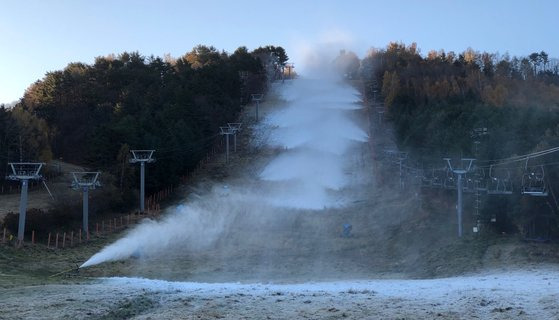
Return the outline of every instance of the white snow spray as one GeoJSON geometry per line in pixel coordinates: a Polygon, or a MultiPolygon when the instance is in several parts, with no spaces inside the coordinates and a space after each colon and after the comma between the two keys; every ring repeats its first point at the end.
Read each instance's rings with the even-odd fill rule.
{"type": "Polygon", "coordinates": [[[223,194],[223,183],[216,183],[213,192],[197,195],[195,199],[189,199],[182,205],[167,209],[164,217],[160,221],[146,220],[130,231],[122,238],[104,248],[84,263],[81,268],[91,266],[105,262],[159,254],[175,249],[186,250],[196,250],[212,247],[238,216],[250,212],[257,212],[260,218],[281,216],[283,210],[316,210],[345,205],[335,193],[349,184],[351,180],[346,171],[352,156],[347,154],[353,145],[367,141],[368,135],[352,121],[350,115],[352,111],[361,108],[358,91],[334,77],[301,78],[274,86],[270,95],[278,95],[280,102],[264,111],[265,118],[253,128],[253,135],[265,135],[269,137],[264,146],[280,152],[259,170],[258,178],[248,182],[227,181],[229,193],[223,194]]]}
{"type": "Polygon", "coordinates": [[[213,244],[228,224],[239,214],[247,210],[255,210],[254,205],[258,203],[253,196],[226,192],[220,187],[216,186],[213,191],[197,199],[190,201],[188,205],[180,205],[166,211],[167,213],[161,221],[146,219],[120,239],[104,248],[82,264],[80,268],[87,267],[105,262],[126,259],[132,257],[140,257],[161,254],[162,251],[180,248],[185,249],[203,249],[213,244]]]}
{"type": "Polygon", "coordinates": [[[271,114],[266,120],[272,129],[270,144],[285,150],[267,165],[260,175],[260,178],[267,181],[291,184],[290,188],[266,197],[273,204],[296,208],[314,209],[318,210],[327,207],[340,205],[334,197],[329,196],[330,191],[342,189],[349,181],[344,173],[347,163],[346,151],[357,142],[365,142],[368,138],[367,134],[349,119],[347,112],[359,108],[359,99],[356,95],[356,90],[331,78],[301,79],[281,92],[283,96],[288,102],[285,107],[271,114]]]}

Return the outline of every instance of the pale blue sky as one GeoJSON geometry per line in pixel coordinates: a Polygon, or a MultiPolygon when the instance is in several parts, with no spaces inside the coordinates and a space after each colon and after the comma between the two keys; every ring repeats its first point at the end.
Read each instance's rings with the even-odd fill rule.
{"type": "Polygon", "coordinates": [[[476,50],[524,55],[544,49],[552,57],[559,57],[559,0],[510,1],[500,0],[443,1],[435,0],[334,1],[286,0],[281,1],[217,0],[190,1],[96,0],[89,1],[71,0],[0,0],[0,103],[19,99],[28,86],[49,71],[62,69],[67,63],[78,61],[91,63],[96,56],[137,50],[144,55],[182,55],[198,44],[212,45],[230,52],[243,44],[251,50],[261,45],[271,44],[285,47],[296,67],[302,65],[304,48],[324,42],[345,43],[346,49],[354,50],[361,57],[369,47],[383,47],[390,41],[417,42],[423,53],[433,49],[461,51],[470,46],[476,50]]]}

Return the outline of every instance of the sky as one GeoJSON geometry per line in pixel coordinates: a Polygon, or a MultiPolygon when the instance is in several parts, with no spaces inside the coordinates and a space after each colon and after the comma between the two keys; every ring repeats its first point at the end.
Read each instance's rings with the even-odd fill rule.
{"type": "Polygon", "coordinates": [[[416,42],[423,53],[433,49],[460,52],[471,46],[474,50],[525,55],[544,50],[552,57],[559,57],[559,0],[472,0],[468,1],[448,0],[338,0],[286,0],[282,1],[226,0],[183,1],[149,0],[0,0],[0,103],[9,103],[22,97],[26,88],[50,71],[61,70],[70,62],[92,63],[95,57],[127,51],[138,51],[144,56],[169,54],[180,57],[198,44],[210,45],[232,53],[238,46],[246,46],[251,49],[270,44],[284,47],[296,69],[304,64],[305,52],[319,44],[327,44],[356,52],[362,58],[370,47],[383,48],[391,41],[416,42]]]}

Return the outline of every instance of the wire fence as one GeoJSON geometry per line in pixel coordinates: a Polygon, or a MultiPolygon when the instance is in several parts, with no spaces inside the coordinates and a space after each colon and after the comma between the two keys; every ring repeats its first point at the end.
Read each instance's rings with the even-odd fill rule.
{"type": "Polygon", "coordinates": [[[161,203],[168,199],[174,193],[174,188],[170,186],[151,195],[146,198],[146,210],[144,213],[136,212],[130,212],[126,214],[94,221],[90,225],[89,230],[82,230],[81,228],[48,232],[40,235],[31,229],[31,238],[26,242],[18,242],[16,235],[11,233],[8,228],[3,228],[2,233],[2,244],[20,247],[24,245],[31,245],[44,246],[48,249],[60,249],[71,248],[88,243],[88,242],[105,237],[113,233],[122,231],[144,219],[149,218],[155,219],[162,214],[161,203]]]}

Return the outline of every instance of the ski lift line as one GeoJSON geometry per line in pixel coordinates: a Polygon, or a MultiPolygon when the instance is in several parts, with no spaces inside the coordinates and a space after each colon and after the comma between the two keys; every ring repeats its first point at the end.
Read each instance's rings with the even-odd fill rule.
{"type": "Polygon", "coordinates": [[[489,160],[479,160],[478,163],[481,162],[492,162],[509,161],[513,161],[524,160],[527,158],[536,157],[559,151],[559,147],[556,147],[552,148],[536,152],[524,155],[515,156],[506,158],[489,160]]]}
{"type": "MultiPolygon", "coordinates": [[[[490,165],[502,165],[511,163],[516,162],[524,161],[527,159],[533,158],[537,158],[543,156],[559,151],[559,150],[552,150],[554,151],[543,152],[545,153],[530,154],[513,158],[509,158],[504,160],[487,160],[481,161],[487,163],[493,162],[494,163],[490,165]]],[[[488,164],[482,167],[484,167],[488,168],[488,164]]]]}
{"type": "MultiPolygon", "coordinates": [[[[530,165],[526,167],[525,165],[509,166],[501,169],[513,170],[516,169],[530,168],[534,168],[542,166],[548,167],[552,166],[556,166],[559,165],[559,161],[555,161],[557,162],[552,162],[544,163],[536,165],[530,165]]],[[[433,170],[445,170],[446,167],[434,167],[426,169],[424,168],[412,167],[407,165],[403,165],[403,168],[416,171],[421,171],[425,172],[433,170]]],[[[500,164],[495,164],[487,166],[475,166],[475,168],[482,169],[489,169],[489,168],[503,165],[504,163],[498,163],[500,164]]],[[[529,158],[525,158],[514,161],[519,163],[522,159],[524,161],[529,158]]]]}
{"type": "MultiPolygon", "coordinates": [[[[527,158],[523,158],[511,161],[499,163],[495,163],[490,165],[480,166],[476,166],[479,168],[483,168],[487,169],[488,168],[497,166],[501,166],[517,162],[523,162],[527,160],[536,157],[525,157],[527,158]]],[[[536,167],[542,165],[547,165],[547,163],[543,163],[539,165],[525,166],[526,165],[510,166],[505,167],[511,169],[520,168],[531,168],[536,167]]]]}
{"type": "Polygon", "coordinates": [[[542,156],[559,151],[559,147],[555,147],[553,148],[552,148],[536,152],[524,155],[517,156],[506,158],[500,159],[486,160],[482,160],[476,161],[479,163],[500,162],[496,165],[500,165],[514,162],[523,161],[530,158],[534,158],[542,156]]]}
{"type": "Polygon", "coordinates": [[[427,169],[415,167],[413,167],[406,165],[402,165],[403,167],[404,168],[412,170],[422,171],[436,170],[444,170],[448,167],[445,166],[439,167],[431,167],[427,169]]]}
{"type": "MultiPolygon", "coordinates": [[[[404,169],[405,168],[410,170],[421,171],[440,170],[444,170],[447,168],[443,166],[439,167],[429,167],[427,168],[413,167],[406,165],[402,165],[404,169]]],[[[551,163],[544,163],[537,165],[531,165],[526,168],[532,168],[537,167],[543,165],[554,165],[559,164],[559,162],[555,162],[551,163]]],[[[503,165],[501,164],[491,164],[493,165],[483,166],[473,166],[473,168],[485,169],[489,169],[490,167],[494,167],[498,165],[503,165]]],[[[506,167],[503,169],[508,169],[525,168],[524,164],[518,166],[506,167]]],[[[398,164],[398,162],[391,162],[394,164],[398,164]]],[[[523,159],[521,160],[525,160],[527,159],[523,159]]],[[[521,161],[516,161],[519,162],[521,161]]]]}

